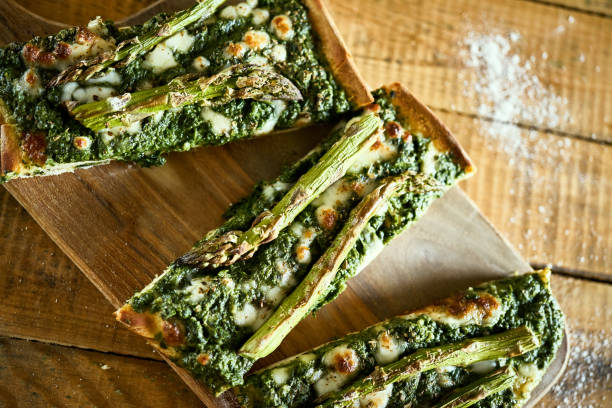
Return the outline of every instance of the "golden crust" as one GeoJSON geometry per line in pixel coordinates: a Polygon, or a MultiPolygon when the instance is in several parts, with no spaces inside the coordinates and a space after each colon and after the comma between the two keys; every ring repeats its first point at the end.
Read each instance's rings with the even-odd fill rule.
{"type": "Polygon", "coordinates": [[[6,124],[0,125],[0,176],[4,175],[10,172],[19,173],[24,168],[18,134],[14,125],[6,124]]]}
{"type": "Polygon", "coordinates": [[[135,310],[128,303],[114,313],[117,320],[126,326],[132,331],[146,338],[149,344],[153,346],[160,352],[169,357],[176,357],[177,355],[175,347],[179,346],[184,343],[184,328],[180,324],[171,322],[163,319],[158,314],[146,313],[140,313],[135,310]],[[167,347],[162,347],[159,340],[160,336],[164,339],[167,347]]]}
{"type": "Polygon", "coordinates": [[[485,321],[491,318],[501,306],[497,298],[487,293],[480,293],[479,297],[475,298],[471,297],[466,297],[464,292],[459,294],[435,301],[433,304],[411,312],[410,315],[444,315],[455,318],[460,319],[472,318],[478,321],[485,321]]]}
{"type": "Polygon", "coordinates": [[[320,41],[322,51],[327,60],[336,79],[346,91],[351,102],[357,107],[361,107],[369,104],[373,102],[373,97],[370,92],[368,87],[358,71],[351,56],[334,23],[328,10],[321,0],[304,0],[304,4],[308,7],[310,22],[320,41]]]}
{"type": "Polygon", "coordinates": [[[433,112],[422,103],[403,86],[399,83],[393,83],[382,88],[391,96],[392,102],[403,122],[410,125],[411,132],[419,132],[432,140],[437,150],[443,152],[451,152],[455,161],[462,167],[466,175],[469,175],[475,171],[475,167],[467,154],[450,131],[433,112]]]}

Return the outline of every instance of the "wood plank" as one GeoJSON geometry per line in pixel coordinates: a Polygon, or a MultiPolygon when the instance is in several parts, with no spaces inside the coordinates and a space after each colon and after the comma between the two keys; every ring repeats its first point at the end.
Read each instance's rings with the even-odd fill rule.
{"type": "Polygon", "coordinates": [[[160,359],[141,339],[117,323],[112,316],[113,308],[78,269],[49,238],[27,213],[4,189],[0,193],[0,263],[2,271],[0,275],[0,296],[2,303],[0,310],[0,335],[38,340],[124,354],[160,359]]]}
{"type": "MultiPolygon", "coordinates": [[[[506,0],[483,2],[476,0],[463,1],[443,0],[427,1],[381,0],[346,3],[340,0],[328,0],[333,14],[366,79],[375,86],[398,80],[405,83],[428,105],[477,115],[481,101],[471,90],[480,73],[465,66],[466,38],[469,32],[486,35],[498,34],[509,38],[509,32],[519,33],[521,37],[513,46],[508,58],[515,54],[520,58],[522,67],[527,61],[533,66],[532,73],[558,96],[567,99],[567,108],[560,104],[559,109],[572,117],[570,122],[561,121],[558,125],[537,124],[530,118],[519,119],[521,123],[612,143],[612,54],[607,47],[598,46],[612,43],[612,21],[608,18],[555,7],[554,3],[597,11],[612,9],[611,1],[559,0],[541,3],[525,1],[518,3],[506,0]]],[[[111,1],[111,8],[101,2],[97,5],[80,2],[67,2],[69,9],[64,18],[50,0],[36,1],[28,0],[22,3],[37,13],[72,24],[83,23],[93,15],[101,14],[106,18],[120,18],[146,5],[152,4],[152,0],[111,1]]],[[[541,103],[537,97],[533,104],[541,103]]]]}
{"type": "MultiPolygon", "coordinates": [[[[478,114],[483,99],[474,94],[474,84],[483,78],[483,73],[466,66],[464,54],[470,50],[465,43],[469,34],[489,36],[488,44],[496,40],[489,37],[497,34],[508,39],[512,31],[521,37],[515,43],[509,40],[510,50],[502,65],[511,65],[512,55],[517,55],[522,66],[529,61],[531,74],[536,75],[544,88],[550,88],[554,94],[567,99],[567,108],[560,108],[560,113],[567,111],[573,120],[569,123],[562,120],[557,126],[550,123],[538,127],[612,143],[612,55],[610,48],[602,45],[612,43],[612,20],[594,15],[578,14],[561,8],[537,3],[496,0],[484,2],[477,0],[456,1],[452,0],[413,1],[385,0],[350,2],[339,0],[328,0],[331,11],[365,79],[374,87],[390,81],[402,81],[428,105],[473,115],[478,114]]],[[[537,98],[525,108],[532,113],[544,111],[541,98],[537,98]]],[[[507,117],[506,108],[499,106],[497,111],[500,116],[507,117]]],[[[534,119],[520,119],[524,125],[535,125],[534,119]]],[[[524,75],[520,82],[534,81],[532,75],[524,75]]],[[[499,78],[497,85],[505,85],[503,79],[499,78]]],[[[495,64],[492,69],[504,69],[495,64]]],[[[513,108],[521,108],[516,101],[513,108]]]]}
{"type": "Polygon", "coordinates": [[[528,0],[538,2],[552,4],[560,6],[563,6],[582,11],[601,14],[607,16],[612,16],[612,1],[608,0],[528,0]]]}
{"type": "Polygon", "coordinates": [[[73,26],[86,24],[92,17],[101,16],[105,19],[117,20],[121,20],[156,2],[156,0],[107,0],[103,2],[81,1],[67,1],[63,2],[62,7],[57,7],[57,0],[20,0],[19,3],[27,9],[41,17],[73,26]]]}
{"type": "MultiPolygon", "coordinates": [[[[201,406],[200,402],[183,393],[184,386],[164,364],[151,361],[29,342],[0,338],[0,404],[13,407],[41,407],[53,404],[66,407],[92,405],[97,402],[96,406],[133,406],[133,396],[143,394],[139,406],[156,407],[176,406],[193,407],[201,406]],[[100,369],[103,364],[110,366],[108,370],[100,369]],[[99,400],[100,394],[109,399],[103,401],[99,400]],[[180,398],[176,398],[175,392],[180,393],[180,398]]],[[[603,381],[611,360],[610,349],[596,341],[604,341],[612,336],[608,323],[612,316],[612,285],[591,282],[554,275],[551,283],[572,328],[573,341],[581,347],[572,356],[566,374],[558,386],[542,400],[538,406],[546,408],[567,408],[582,405],[602,406],[603,397],[612,398],[611,392],[603,381]],[[586,388],[576,389],[576,380],[583,374],[593,373],[595,380],[581,385],[586,388]],[[581,354],[588,357],[588,362],[580,359],[581,354]],[[571,390],[581,391],[575,395],[571,395],[571,390]],[[592,314],[593,309],[601,312],[592,314]]]]}
{"type": "Polygon", "coordinates": [[[464,189],[496,227],[515,245],[523,257],[533,263],[542,264],[550,263],[566,268],[569,273],[586,275],[608,280],[612,280],[612,257],[609,252],[612,247],[612,182],[612,147],[580,140],[559,137],[541,132],[519,129],[515,139],[518,148],[509,149],[496,141],[487,140],[480,120],[451,113],[437,111],[441,118],[453,131],[479,168],[474,177],[464,184],[464,189]]]}
{"type": "Polygon", "coordinates": [[[103,353],[0,337],[0,406],[7,407],[136,407],[197,407],[202,405],[195,396],[173,372],[162,362],[144,359],[131,358],[103,353]]]}
{"type": "Polygon", "coordinates": [[[559,276],[552,279],[552,286],[556,296],[566,316],[567,324],[570,328],[570,342],[572,347],[567,369],[563,377],[547,396],[541,401],[540,406],[545,407],[571,408],[580,407],[602,407],[609,406],[609,402],[612,398],[612,390],[610,386],[610,379],[612,375],[612,349],[611,345],[612,329],[609,323],[612,319],[612,285],[599,283],[559,276]]]}

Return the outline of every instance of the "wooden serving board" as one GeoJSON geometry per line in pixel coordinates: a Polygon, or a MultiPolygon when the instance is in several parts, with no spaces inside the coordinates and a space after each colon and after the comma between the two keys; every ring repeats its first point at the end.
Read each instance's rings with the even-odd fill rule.
{"type": "MultiPolygon", "coordinates": [[[[5,186],[59,246],[115,307],[119,306],[207,232],[222,221],[221,215],[228,205],[248,193],[256,181],[275,177],[282,167],[303,155],[328,133],[328,127],[315,127],[297,132],[274,135],[221,147],[208,147],[185,153],[171,154],[164,167],[145,169],[121,162],[64,175],[11,181],[5,186]]],[[[307,349],[410,309],[425,305],[434,299],[483,281],[500,278],[513,271],[527,272],[531,268],[484,218],[475,206],[457,187],[436,202],[420,222],[390,245],[367,269],[351,281],[346,291],[335,301],[301,323],[272,355],[258,363],[258,367],[307,349]]],[[[56,31],[61,25],[31,15],[11,0],[0,3],[0,42],[26,40],[32,36],[56,31]]],[[[562,372],[568,355],[568,343],[565,339],[559,354],[528,406],[533,406],[550,387],[562,372]]],[[[185,372],[170,364],[209,407],[229,407],[232,403],[224,399],[215,399],[185,372]]],[[[190,2],[182,0],[158,2],[124,23],[141,21],[158,11],[176,9],[190,2]]]]}

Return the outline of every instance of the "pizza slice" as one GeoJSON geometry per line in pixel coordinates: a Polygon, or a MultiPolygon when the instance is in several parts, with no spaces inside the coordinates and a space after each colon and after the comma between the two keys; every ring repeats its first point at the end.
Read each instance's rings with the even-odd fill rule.
{"type": "Polygon", "coordinates": [[[349,279],[358,273],[395,237],[419,219],[435,199],[461,179],[470,175],[474,170],[469,159],[444,125],[398,83],[374,92],[375,102],[354,118],[338,126],[329,137],[275,180],[259,184],[250,196],[230,208],[225,224],[212,231],[116,312],[117,319],[142,336],[177,365],[218,394],[230,387],[240,384],[256,360],[269,353],[300,320],[334,299],[343,291],[349,279]],[[286,310],[293,310],[287,324],[281,324],[286,310]]]}
{"type": "Polygon", "coordinates": [[[348,407],[379,408],[428,406],[433,407],[465,407],[475,404],[482,407],[517,407],[525,404],[555,356],[564,335],[564,317],[549,287],[550,270],[543,270],[487,283],[434,303],[430,306],[393,318],[273,365],[246,378],[245,385],[233,390],[241,407],[348,407]]]}
{"type": "Polygon", "coordinates": [[[372,96],[358,73],[321,0],[250,0],[234,5],[222,5],[223,0],[205,0],[173,15],[158,15],[140,26],[117,27],[114,23],[97,18],[84,27],[71,28],[47,37],[38,37],[24,43],[11,43],[0,50],[0,182],[19,177],[53,174],[116,160],[133,161],[142,165],[162,164],[166,152],[187,150],[202,145],[218,144],[320,122],[331,122],[372,101],[372,96]]]}

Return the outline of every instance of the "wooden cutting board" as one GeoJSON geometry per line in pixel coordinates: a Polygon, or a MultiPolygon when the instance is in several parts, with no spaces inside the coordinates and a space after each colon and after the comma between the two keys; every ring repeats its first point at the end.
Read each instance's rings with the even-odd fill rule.
{"type": "MultiPolygon", "coordinates": [[[[328,127],[316,127],[300,131],[235,143],[229,146],[201,148],[191,152],[171,154],[163,167],[145,169],[121,162],[58,176],[11,181],[5,185],[41,226],[115,307],[119,306],[207,232],[219,224],[228,205],[248,193],[256,181],[275,177],[283,166],[302,156],[328,133],[328,127]]],[[[500,278],[514,271],[526,272],[531,268],[488,222],[459,188],[454,188],[434,204],[422,220],[390,245],[367,269],[351,281],[346,291],[334,302],[300,324],[273,354],[257,364],[259,367],[413,308],[425,305],[434,299],[483,281],[500,278]]],[[[0,2],[0,42],[26,40],[34,35],[56,32],[62,25],[32,15],[11,0],[0,2]]],[[[565,339],[559,354],[528,405],[532,407],[562,373],[568,354],[568,343],[565,339]]],[[[126,20],[126,24],[142,21],[159,11],[176,9],[189,4],[187,0],[171,0],[159,2],[126,20]]],[[[185,372],[170,364],[209,407],[228,407],[232,404],[224,399],[215,399],[185,372]]]]}

